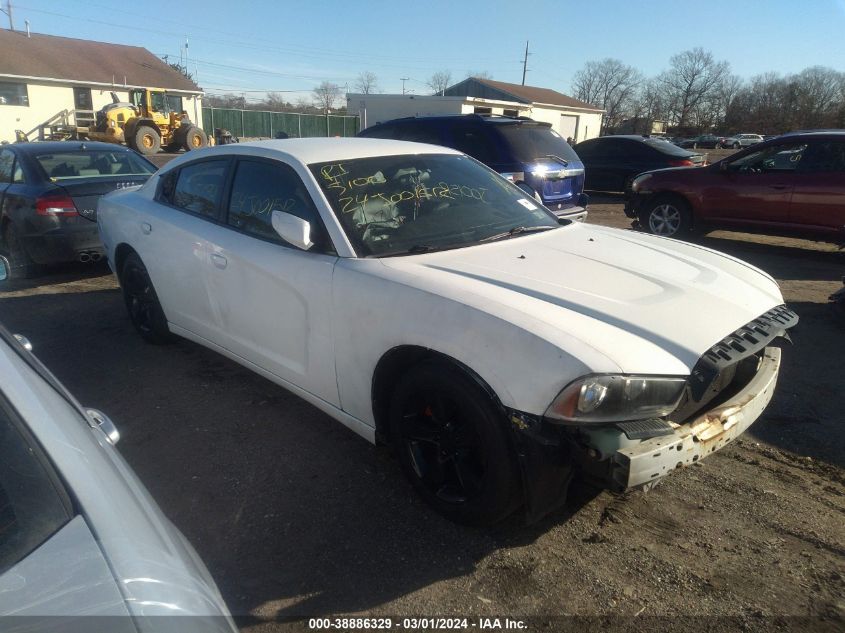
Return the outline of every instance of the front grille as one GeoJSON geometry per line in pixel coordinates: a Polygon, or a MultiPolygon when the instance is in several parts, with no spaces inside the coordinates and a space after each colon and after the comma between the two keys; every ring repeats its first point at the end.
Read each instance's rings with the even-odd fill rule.
{"type": "Polygon", "coordinates": [[[689,411],[688,406],[693,403],[702,406],[713,399],[731,384],[738,375],[744,377],[756,369],[756,363],[751,357],[758,355],[767,345],[780,336],[790,339],[786,331],[798,322],[798,315],[783,304],[766,312],[725,337],[702,354],[693,368],[689,383],[689,396],[685,405],[681,407],[689,411]],[[742,366],[743,371],[737,371],[742,366]]]}

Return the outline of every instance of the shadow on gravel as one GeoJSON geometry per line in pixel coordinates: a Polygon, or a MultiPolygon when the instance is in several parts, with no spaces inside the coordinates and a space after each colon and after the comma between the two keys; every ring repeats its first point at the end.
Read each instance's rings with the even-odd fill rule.
{"type": "Polygon", "coordinates": [[[112,274],[105,260],[95,263],[71,263],[50,267],[31,279],[11,279],[0,282],[0,300],[3,296],[3,293],[36,289],[40,287],[84,280],[110,275],[112,274]]]}

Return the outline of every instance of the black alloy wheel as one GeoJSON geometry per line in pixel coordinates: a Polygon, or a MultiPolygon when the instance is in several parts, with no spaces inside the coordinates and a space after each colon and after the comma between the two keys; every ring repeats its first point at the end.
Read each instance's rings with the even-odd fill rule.
{"type": "Polygon", "coordinates": [[[390,412],[392,440],[401,465],[407,477],[425,500],[442,514],[455,522],[472,525],[485,525],[495,523],[513,512],[519,504],[519,475],[502,416],[487,394],[461,371],[449,365],[426,362],[412,369],[402,378],[393,395],[390,412]]]}
{"type": "Polygon", "coordinates": [[[177,337],[169,331],[166,318],[162,309],[147,271],[139,256],[135,253],[130,253],[124,263],[121,276],[121,283],[125,302],[131,322],[140,335],[147,341],[154,344],[164,344],[174,341],[177,337]]]}

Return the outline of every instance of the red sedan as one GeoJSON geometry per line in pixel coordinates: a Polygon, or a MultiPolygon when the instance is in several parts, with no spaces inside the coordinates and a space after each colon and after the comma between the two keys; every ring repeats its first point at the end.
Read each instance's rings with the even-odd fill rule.
{"type": "Polygon", "coordinates": [[[845,241],[845,130],[788,134],[750,147],[707,167],[666,169],[643,173],[634,178],[625,209],[626,215],[638,221],[643,230],[662,236],[681,237],[690,230],[719,228],[749,231],[802,234],[837,242],[845,241]]]}

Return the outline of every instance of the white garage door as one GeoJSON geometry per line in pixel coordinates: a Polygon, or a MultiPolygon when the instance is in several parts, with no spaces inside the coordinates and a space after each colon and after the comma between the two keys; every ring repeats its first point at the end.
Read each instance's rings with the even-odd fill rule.
{"type": "Polygon", "coordinates": [[[574,115],[569,115],[563,114],[561,117],[559,132],[564,139],[571,138],[577,138],[578,123],[579,117],[574,115]]]}

